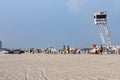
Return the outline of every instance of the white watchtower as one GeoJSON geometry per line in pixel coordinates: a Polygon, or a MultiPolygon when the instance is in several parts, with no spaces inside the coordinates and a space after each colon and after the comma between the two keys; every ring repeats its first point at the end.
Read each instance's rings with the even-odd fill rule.
{"type": "Polygon", "coordinates": [[[94,18],[94,22],[97,26],[100,33],[100,36],[102,40],[102,43],[105,45],[103,46],[110,47],[111,45],[111,36],[109,30],[107,26],[107,16],[106,11],[102,12],[98,12],[93,14],[94,18]],[[107,36],[103,36],[103,31],[102,30],[104,29],[106,35],[107,36]],[[103,29],[101,29],[102,27],[103,29]]]}

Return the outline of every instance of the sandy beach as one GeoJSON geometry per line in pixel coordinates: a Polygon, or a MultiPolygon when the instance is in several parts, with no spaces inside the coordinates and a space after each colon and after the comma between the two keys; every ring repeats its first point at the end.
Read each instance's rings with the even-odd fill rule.
{"type": "Polygon", "coordinates": [[[77,55],[71,54],[65,54],[67,55],[59,54],[0,54],[0,80],[120,80],[120,56],[118,55],[113,54],[109,55],[98,55],[80,54],[75,54],[77,55]]]}

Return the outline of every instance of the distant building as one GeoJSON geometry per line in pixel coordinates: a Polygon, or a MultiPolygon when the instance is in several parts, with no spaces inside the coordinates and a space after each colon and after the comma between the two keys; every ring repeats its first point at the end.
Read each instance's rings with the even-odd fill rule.
{"type": "Polygon", "coordinates": [[[2,47],[2,41],[0,41],[0,50],[2,47]]]}

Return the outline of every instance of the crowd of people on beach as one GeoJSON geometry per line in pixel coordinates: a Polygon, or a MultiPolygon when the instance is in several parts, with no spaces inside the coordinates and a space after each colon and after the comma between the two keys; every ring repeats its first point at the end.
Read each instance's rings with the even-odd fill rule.
{"type": "Polygon", "coordinates": [[[52,54],[80,54],[80,49],[76,48],[72,48],[69,46],[67,46],[63,45],[63,48],[58,50],[52,47],[44,49],[36,49],[32,48],[28,50],[30,51],[27,52],[31,53],[36,54],[34,53],[39,53],[52,54]]]}
{"type": "Polygon", "coordinates": [[[62,45],[64,46],[60,49],[53,48],[53,47],[42,49],[31,48],[27,49],[16,49],[12,50],[8,49],[4,48],[6,49],[2,49],[1,48],[0,53],[13,54],[19,54],[26,53],[37,54],[35,53],[44,54],[102,54],[100,55],[105,54],[120,54],[120,47],[113,49],[109,49],[105,47],[101,46],[103,45],[97,46],[93,44],[91,47],[92,48],[85,48],[81,49],[77,48],[73,48],[68,45],[66,46],[67,45],[62,45]]]}
{"type": "Polygon", "coordinates": [[[80,53],[87,54],[102,54],[100,55],[105,54],[120,54],[120,48],[119,48],[115,50],[109,49],[105,47],[104,48],[101,44],[99,47],[95,46],[96,47],[89,48],[85,49],[87,48],[81,49],[77,48],[73,48],[68,45],[68,46],[63,45],[63,48],[58,50],[52,47],[44,49],[35,49],[33,48],[29,49],[29,51],[28,52],[33,54],[38,53],[51,54],[82,54],[80,53]]]}

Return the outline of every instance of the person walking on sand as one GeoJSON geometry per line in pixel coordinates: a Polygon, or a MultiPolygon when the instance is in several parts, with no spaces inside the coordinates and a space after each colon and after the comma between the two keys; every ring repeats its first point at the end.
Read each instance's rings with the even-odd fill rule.
{"type": "Polygon", "coordinates": [[[100,52],[102,56],[103,49],[102,45],[100,45],[100,52]]]}

